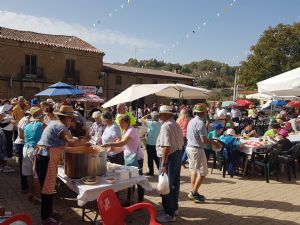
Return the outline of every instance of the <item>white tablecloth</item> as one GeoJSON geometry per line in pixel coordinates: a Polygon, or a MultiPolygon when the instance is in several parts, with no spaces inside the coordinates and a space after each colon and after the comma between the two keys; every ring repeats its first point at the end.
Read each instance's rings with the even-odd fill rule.
{"type": "Polygon", "coordinates": [[[132,185],[138,184],[142,186],[146,191],[151,191],[152,187],[150,183],[146,177],[144,176],[139,176],[125,180],[119,181],[118,180],[113,184],[109,184],[104,176],[98,176],[99,180],[101,181],[97,184],[93,185],[86,185],[81,183],[80,179],[72,179],[68,177],[67,176],[64,171],[64,169],[61,165],[58,169],[58,178],[64,183],[72,190],[78,194],[77,198],[78,202],[78,205],[81,206],[85,205],[87,202],[96,200],[100,192],[101,192],[107,189],[112,189],[116,192],[134,186],[132,185]]]}
{"type": "MultiPolygon", "coordinates": [[[[259,149],[271,147],[273,144],[269,142],[268,144],[262,144],[258,146],[253,146],[245,145],[240,151],[245,153],[249,155],[251,155],[253,151],[254,152],[259,149]]],[[[294,143],[300,142],[300,133],[296,133],[298,134],[290,134],[288,137],[289,140],[294,143]]],[[[261,139],[259,138],[250,138],[250,141],[258,141],[261,139]]],[[[241,140],[242,143],[246,141],[245,140],[241,140]]]]}
{"type": "Polygon", "coordinates": [[[300,142],[300,133],[295,133],[297,134],[290,134],[288,137],[289,140],[294,143],[299,142],[300,142]]]}

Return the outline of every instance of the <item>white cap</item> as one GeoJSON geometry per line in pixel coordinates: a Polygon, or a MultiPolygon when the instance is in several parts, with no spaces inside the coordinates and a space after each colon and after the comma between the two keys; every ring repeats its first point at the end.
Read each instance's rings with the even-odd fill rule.
{"type": "Polygon", "coordinates": [[[3,114],[10,110],[12,107],[12,105],[7,104],[3,104],[5,105],[0,106],[0,114],[3,114]]]}
{"type": "Polygon", "coordinates": [[[94,119],[100,117],[102,115],[100,111],[95,111],[94,113],[93,111],[92,118],[94,119]]]}
{"type": "Polygon", "coordinates": [[[47,99],[46,102],[50,104],[55,104],[54,100],[52,99],[47,99]]]}
{"type": "Polygon", "coordinates": [[[226,130],[226,134],[228,135],[235,136],[235,132],[234,129],[230,128],[226,130]]]}

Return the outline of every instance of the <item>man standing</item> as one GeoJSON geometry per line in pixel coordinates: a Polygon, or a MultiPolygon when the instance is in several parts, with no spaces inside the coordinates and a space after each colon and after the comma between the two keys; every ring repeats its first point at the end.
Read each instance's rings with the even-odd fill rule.
{"type": "Polygon", "coordinates": [[[117,107],[117,113],[116,117],[115,122],[118,126],[120,126],[119,119],[119,117],[123,115],[124,114],[128,115],[130,119],[130,125],[132,126],[136,126],[136,120],[134,116],[129,112],[126,112],[125,105],[126,104],[120,103],[122,104],[118,104],[117,107]]]}
{"type": "Polygon", "coordinates": [[[207,159],[205,153],[204,148],[204,144],[208,144],[212,145],[217,148],[220,148],[221,146],[218,142],[207,139],[207,131],[205,125],[205,121],[207,109],[205,104],[196,104],[193,109],[194,118],[189,122],[187,129],[187,147],[186,149],[189,162],[189,167],[191,174],[191,179],[192,191],[188,194],[188,198],[192,200],[196,203],[202,203],[205,201],[205,197],[199,194],[198,191],[205,178],[208,173],[207,159]]]}
{"type": "Polygon", "coordinates": [[[166,195],[162,195],[162,203],[164,210],[164,214],[156,218],[161,223],[166,222],[172,222],[176,221],[176,217],[174,217],[178,215],[178,202],[180,186],[180,180],[181,158],[181,151],[183,144],[183,139],[182,132],[180,127],[173,118],[172,108],[166,105],[162,105],[159,110],[159,118],[162,122],[162,124],[160,132],[156,142],[157,154],[160,159],[160,167],[161,173],[167,173],[169,181],[170,193],[166,195]]]}
{"type": "Polygon", "coordinates": [[[222,106],[222,102],[218,102],[217,105],[215,112],[215,118],[214,118],[216,123],[220,123],[224,128],[226,124],[226,122],[227,115],[226,108],[225,110],[222,106]]]}
{"type": "Polygon", "coordinates": [[[236,107],[238,106],[233,105],[230,113],[231,115],[232,122],[238,123],[242,116],[241,111],[236,107]]]}
{"type": "Polygon", "coordinates": [[[16,125],[23,117],[24,115],[24,111],[25,113],[30,108],[25,102],[25,100],[23,96],[19,96],[18,99],[18,104],[13,108],[12,115],[13,116],[15,121],[16,121],[16,125]]]}

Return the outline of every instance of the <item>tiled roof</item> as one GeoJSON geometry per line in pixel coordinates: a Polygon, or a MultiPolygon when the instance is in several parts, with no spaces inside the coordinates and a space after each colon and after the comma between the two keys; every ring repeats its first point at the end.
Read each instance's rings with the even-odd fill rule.
{"type": "Polygon", "coordinates": [[[113,70],[121,72],[125,72],[137,74],[142,74],[158,76],[170,77],[186,79],[190,79],[193,80],[194,78],[192,77],[180,74],[162,70],[148,69],[132,67],[120,65],[115,64],[103,63],[103,69],[106,70],[113,70]]]}
{"type": "Polygon", "coordinates": [[[104,55],[105,54],[93,46],[79,38],[74,36],[59,35],[45,34],[28,31],[23,31],[12,29],[1,27],[0,28],[0,39],[7,39],[11,40],[27,42],[32,43],[44,45],[64,48],[83,51],[99,53],[104,55]]]}

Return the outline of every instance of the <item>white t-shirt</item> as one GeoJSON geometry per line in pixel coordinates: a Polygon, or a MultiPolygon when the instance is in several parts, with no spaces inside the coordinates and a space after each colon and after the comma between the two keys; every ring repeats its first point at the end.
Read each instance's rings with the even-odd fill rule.
{"type": "Polygon", "coordinates": [[[226,119],[227,113],[225,109],[221,108],[222,109],[216,108],[216,115],[215,113],[216,118],[214,119],[226,119]]]}
{"type": "Polygon", "coordinates": [[[27,116],[25,116],[19,121],[18,126],[18,136],[14,143],[17,144],[24,144],[24,140],[20,138],[19,133],[20,135],[20,130],[23,130],[24,131],[25,126],[29,124],[30,122],[29,117],[27,116]]]}
{"type": "Polygon", "coordinates": [[[237,109],[231,109],[231,118],[240,118],[241,116],[241,111],[237,109]]]}

